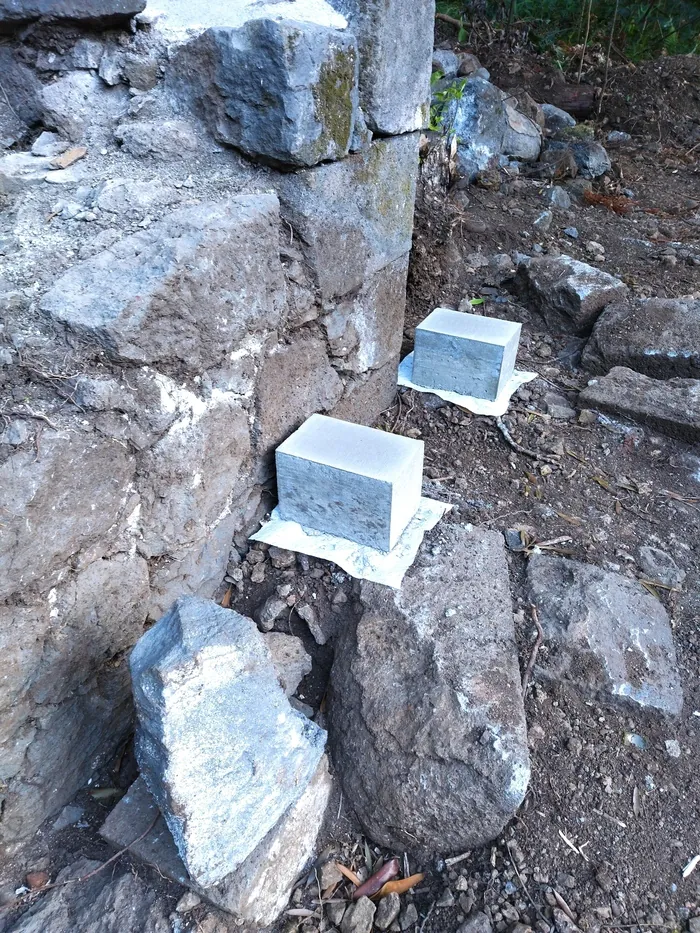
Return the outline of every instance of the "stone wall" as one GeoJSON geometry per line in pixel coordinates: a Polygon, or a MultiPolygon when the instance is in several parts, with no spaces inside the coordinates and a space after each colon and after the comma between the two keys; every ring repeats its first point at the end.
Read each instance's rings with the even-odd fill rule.
{"type": "Polygon", "coordinates": [[[426,108],[432,39],[433,0],[364,3],[293,0],[287,3],[165,4],[165,13],[154,17],[140,0],[68,0],[0,3],[0,63],[7,100],[0,99],[0,388],[0,852],[9,853],[64,804],[125,738],[132,718],[125,656],[146,625],[182,594],[212,595],[223,580],[232,546],[242,548],[274,491],[271,455],[276,445],[315,410],[368,423],[392,401],[401,337],[418,159],[418,134],[426,108]]]}

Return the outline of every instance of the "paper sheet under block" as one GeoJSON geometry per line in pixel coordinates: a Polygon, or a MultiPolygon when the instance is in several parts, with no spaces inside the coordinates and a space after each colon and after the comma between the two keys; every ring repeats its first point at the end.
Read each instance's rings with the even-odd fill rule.
{"type": "Polygon", "coordinates": [[[392,550],[385,552],[326,533],[304,528],[299,523],[282,519],[277,506],[273,511],[269,520],[251,539],[281,548],[334,562],[353,577],[379,583],[399,589],[405,574],[412,564],[426,532],[432,529],[451,506],[446,503],[422,497],[417,512],[392,550]]]}
{"type": "Polygon", "coordinates": [[[404,358],[399,367],[398,376],[398,385],[409,388],[419,392],[433,394],[448,402],[462,407],[475,414],[495,417],[499,417],[507,412],[510,400],[515,391],[521,386],[537,378],[538,373],[514,370],[513,374],[494,401],[463,395],[451,391],[417,385],[412,381],[413,365],[413,352],[404,358]]]}

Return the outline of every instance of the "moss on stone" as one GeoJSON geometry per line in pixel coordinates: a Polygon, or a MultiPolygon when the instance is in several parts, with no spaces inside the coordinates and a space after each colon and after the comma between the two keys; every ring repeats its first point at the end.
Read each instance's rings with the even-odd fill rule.
{"type": "Polygon", "coordinates": [[[357,54],[354,48],[344,49],[338,48],[333,51],[332,57],[320,66],[318,80],[312,88],[316,118],[322,127],[321,134],[314,147],[319,159],[336,154],[328,151],[331,145],[335,146],[338,154],[344,154],[347,150],[352,130],[352,123],[355,109],[353,105],[353,95],[355,90],[357,54]]]}

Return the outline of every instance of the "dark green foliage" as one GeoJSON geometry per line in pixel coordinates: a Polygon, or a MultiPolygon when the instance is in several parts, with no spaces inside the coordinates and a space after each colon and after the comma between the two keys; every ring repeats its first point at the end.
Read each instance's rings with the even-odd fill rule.
{"type": "MultiPolygon", "coordinates": [[[[684,54],[700,52],[700,0],[620,0],[613,39],[615,47],[632,61],[656,57],[662,54],[684,54]]],[[[585,0],[488,0],[483,17],[493,24],[517,24],[521,30],[524,24],[529,28],[530,41],[544,49],[557,45],[581,44],[584,40],[588,5],[585,0]]],[[[589,45],[596,44],[607,47],[615,6],[615,0],[592,0],[589,45]]],[[[472,4],[456,0],[438,0],[438,10],[468,23],[473,14],[472,4]]]]}

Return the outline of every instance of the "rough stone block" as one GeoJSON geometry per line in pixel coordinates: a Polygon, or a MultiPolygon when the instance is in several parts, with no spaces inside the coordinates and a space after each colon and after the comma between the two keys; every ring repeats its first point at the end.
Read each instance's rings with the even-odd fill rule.
{"type": "Polygon", "coordinates": [[[553,258],[547,257],[530,259],[520,263],[514,283],[516,291],[542,315],[550,328],[568,333],[583,334],[588,332],[605,306],[625,298],[628,291],[627,286],[617,278],[597,268],[567,256],[563,255],[553,258]]]}
{"type": "Polygon", "coordinates": [[[268,647],[281,685],[287,696],[292,696],[305,676],[312,671],[312,662],[310,656],[304,647],[303,642],[299,637],[278,632],[269,632],[263,636],[268,647]]]}
{"type": "Polygon", "coordinates": [[[421,129],[426,125],[428,118],[435,6],[434,0],[332,0],[333,5],[348,18],[351,27],[357,36],[360,52],[360,99],[368,124],[373,131],[386,135],[397,135],[421,129]]]}
{"type": "Polygon", "coordinates": [[[142,635],[149,581],[146,561],[137,556],[122,555],[93,561],[82,573],[74,574],[42,598],[24,598],[24,605],[0,607],[0,648],[3,690],[0,702],[0,799],[4,798],[0,834],[0,851],[7,850],[36,830],[41,823],[70,800],[92,773],[98,760],[105,760],[120,742],[131,721],[129,678],[122,654],[142,635]]]}
{"type": "Polygon", "coordinates": [[[568,559],[539,556],[528,561],[528,581],[550,649],[540,669],[546,676],[573,681],[586,693],[598,699],[606,699],[629,706],[657,709],[666,714],[677,715],[681,711],[683,699],[672,632],[667,614],[661,603],[637,582],[595,566],[568,559]]]}
{"type": "Polygon", "coordinates": [[[190,597],[177,601],[169,613],[142,637],[131,654],[130,662],[138,723],[136,751],[143,778],[161,809],[190,877],[203,888],[215,885],[236,869],[251,853],[288,808],[301,796],[315,771],[324,749],[326,733],[291,707],[280,686],[264,639],[252,620],[207,601],[190,597]]]}
{"type": "MultiPolygon", "coordinates": [[[[151,865],[168,878],[189,887],[205,900],[249,923],[261,926],[272,924],[287,904],[294,884],[311,857],[332,787],[325,755],[321,760],[313,777],[300,796],[235,872],[216,885],[205,888],[197,886],[188,875],[162,815],[143,839],[130,846],[131,853],[151,865]]],[[[121,849],[148,830],[158,812],[157,804],[149,792],[143,778],[139,778],[110,814],[100,832],[114,846],[121,849]]]]}
{"type": "Polygon", "coordinates": [[[418,508],[421,492],[424,442],[319,415],[314,415],[276,450],[277,481],[280,511],[284,519],[296,521],[305,527],[333,534],[387,552],[393,548],[418,508]]]}
{"type": "Polygon", "coordinates": [[[358,106],[358,55],[355,37],[348,32],[310,23],[302,24],[294,21],[257,18],[236,29],[215,27],[183,46],[175,57],[170,72],[170,84],[179,96],[194,96],[210,124],[217,139],[241,150],[250,156],[276,165],[311,166],[320,162],[342,158],[348,153],[358,106]]]}
{"type": "Polygon", "coordinates": [[[623,367],[614,367],[608,375],[592,380],[579,396],[579,407],[597,409],[631,419],[651,428],[692,443],[700,441],[700,379],[679,379],[657,380],[623,367]]]}
{"type": "Polygon", "coordinates": [[[278,325],[284,308],[284,283],[278,249],[278,203],[274,195],[243,195],[219,202],[208,202],[174,211],[146,231],[123,238],[114,247],[80,263],[61,276],[39,303],[42,310],[71,330],[102,345],[113,359],[130,362],[172,364],[199,372],[221,359],[252,331],[278,325]]]}
{"type": "Polygon", "coordinates": [[[96,435],[67,430],[45,432],[41,441],[41,456],[38,460],[34,449],[20,449],[0,466],[0,512],[3,524],[0,540],[0,601],[18,590],[26,591],[40,582],[44,590],[55,584],[70,559],[98,544],[106,550],[112,543],[120,526],[124,524],[135,503],[130,487],[135,469],[134,459],[121,443],[96,435]]]}
{"type": "Polygon", "coordinates": [[[584,367],[595,373],[607,373],[613,366],[623,366],[655,378],[700,378],[700,300],[688,298],[649,298],[617,303],[606,308],[599,318],[583,353],[582,362],[584,367]]]}
{"type": "Polygon", "coordinates": [[[145,0],[0,0],[0,33],[10,27],[18,27],[25,23],[39,19],[49,22],[71,20],[103,26],[113,25],[125,20],[144,9],[146,5],[145,0]]]}
{"type": "Polygon", "coordinates": [[[479,398],[495,400],[513,373],[521,331],[521,324],[442,308],[437,308],[415,329],[415,348],[413,362],[413,382],[423,386],[448,390],[479,398]]]}
{"type": "Polygon", "coordinates": [[[362,288],[368,278],[410,251],[412,239],[414,205],[418,167],[418,135],[407,135],[393,139],[375,140],[366,150],[342,161],[273,179],[279,195],[281,216],[292,225],[304,247],[306,259],[315,277],[321,300],[325,302],[362,288]]]}
{"type": "Polygon", "coordinates": [[[357,625],[344,628],[332,668],[329,710],[334,763],[366,833],[372,840],[399,851],[462,852],[493,839],[512,817],[525,796],[529,778],[529,757],[508,572],[502,535],[452,524],[441,525],[429,548],[423,547],[399,590],[363,582],[361,591],[362,615],[357,625]]]}
{"type": "Polygon", "coordinates": [[[56,129],[67,138],[76,143],[81,142],[98,145],[110,139],[118,120],[126,113],[129,98],[127,89],[123,86],[108,88],[98,76],[88,71],[76,71],[65,75],[42,89],[40,98],[43,120],[46,126],[56,129]]]}
{"type": "Polygon", "coordinates": [[[343,391],[343,385],[338,375],[329,362],[324,343],[318,338],[307,337],[298,339],[287,345],[276,345],[262,360],[257,386],[257,412],[258,453],[265,457],[307,417],[315,412],[330,410],[339,400],[343,391]]]}
{"type": "Polygon", "coordinates": [[[393,361],[367,374],[348,379],[342,397],[329,413],[333,417],[362,424],[372,424],[382,412],[387,410],[393,403],[397,390],[397,361],[393,361]]]}

